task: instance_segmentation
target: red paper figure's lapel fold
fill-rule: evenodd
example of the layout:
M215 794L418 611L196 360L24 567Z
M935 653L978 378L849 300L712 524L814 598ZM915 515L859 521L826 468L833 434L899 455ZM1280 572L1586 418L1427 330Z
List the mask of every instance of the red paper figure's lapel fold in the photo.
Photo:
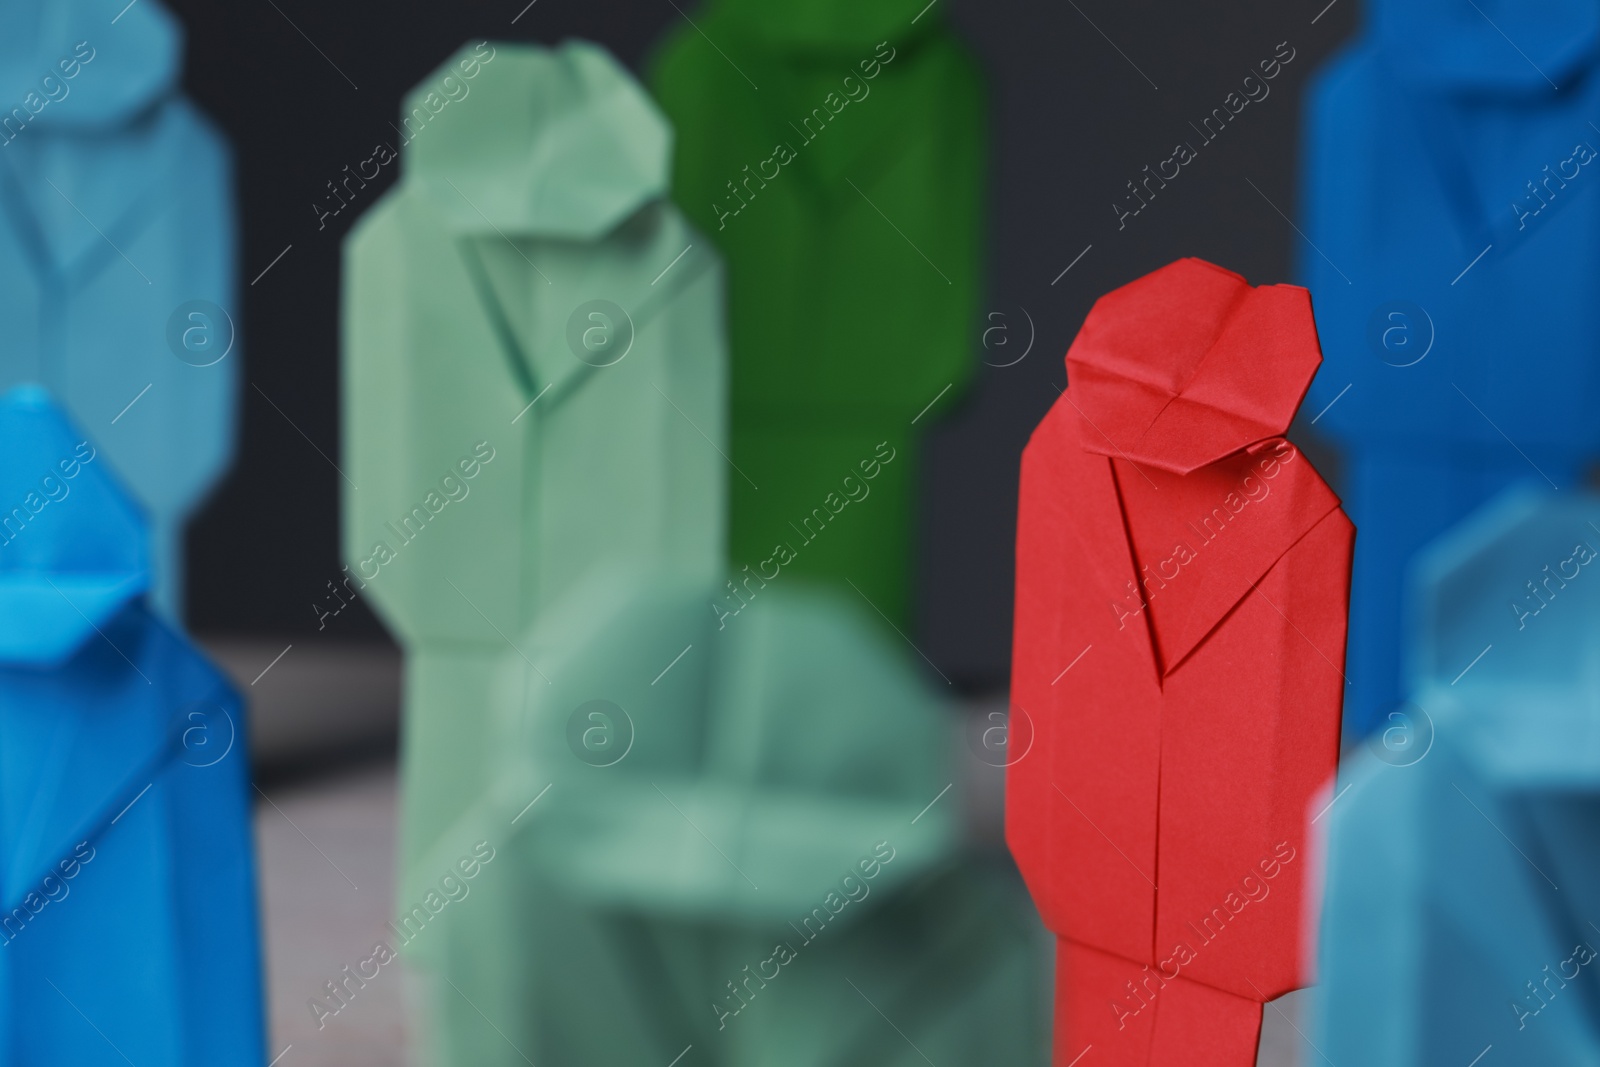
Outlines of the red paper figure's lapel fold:
M1085 453L1080 461L1066 467L1075 484L1059 487L1072 501L1077 520L1066 527L1075 542L1078 559L1100 588L1100 601L1083 609L1090 613L1101 613L1106 622L1116 622L1116 630L1134 627L1141 648L1147 650L1148 664L1159 680L1160 672L1154 649L1154 635L1140 606L1143 600L1138 581L1138 571L1131 549L1126 517L1111 460ZM1075 419L1068 425L1075 425L1080 436L1087 431L1081 420Z
M1071 488L1079 521L1070 527L1084 569L1093 576L1106 600L1108 617L1119 631L1134 626L1149 648L1151 668L1162 682L1180 667L1289 550L1340 503L1295 447L1282 438L1275 438L1183 476L1116 458L1088 457L1078 469L1082 484ZM1078 420L1080 442L1095 431Z

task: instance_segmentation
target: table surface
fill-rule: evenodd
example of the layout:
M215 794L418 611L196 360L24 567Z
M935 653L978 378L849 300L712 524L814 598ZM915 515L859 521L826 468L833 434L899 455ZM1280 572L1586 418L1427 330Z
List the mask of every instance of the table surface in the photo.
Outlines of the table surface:
M408 1018L415 1018L419 989L402 967L386 967L354 995L342 1011L319 1020L307 1003L343 970L369 956L391 913L397 779L391 761L369 762L298 781L262 784L266 799L258 795L255 813L270 1003L271 1056L280 1056L276 1067L401 1067L425 1062L409 1040ZM1308 1067L1321 1061L1296 1028L1304 1030L1304 992L1287 996L1267 1009L1259 1065L1266 1067Z

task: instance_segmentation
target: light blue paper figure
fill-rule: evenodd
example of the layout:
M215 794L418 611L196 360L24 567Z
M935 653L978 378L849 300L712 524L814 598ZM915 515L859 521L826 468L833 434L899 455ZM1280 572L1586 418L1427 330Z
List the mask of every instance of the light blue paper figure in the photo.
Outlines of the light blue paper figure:
M1590 0L1547 0L1531 7L1504 0L1372 0L1363 32L1316 76L1308 92L1298 276L1313 292L1325 361L1302 410L1345 454L1342 498L1359 532L1354 565L1345 729L1351 739L1376 727L1400 697L1400 597L1405 563L1417 549L1508 485L1525 479L1567 490L1600 447L1600 304L1584 297L1600 280L1600 162L1600 77L1600 6Z
M1330 1062L1375 1067L1463 1067L1471 1063L1600 1065L1600 823L1600 498L1515 488L1418 555L1409 600L1415 606L1406 658L1412 701L1396 713L1329 813L1328 876L1321 930L1316 1044Z
M0 5L0 377L0 387L33 380L46 384L103 449L106 459L150 518L153 604L171 620L182 615L182 531L189 516L232 460L238 355L235 339L234 225L229 157L216 128L179 94L183 30L157 0L52 0Z
M245 724L239 699L220 674L146 606L146 524L100 453L38 386L22 386L0 399L0 737L0 1063L211 1067L265 1062Z

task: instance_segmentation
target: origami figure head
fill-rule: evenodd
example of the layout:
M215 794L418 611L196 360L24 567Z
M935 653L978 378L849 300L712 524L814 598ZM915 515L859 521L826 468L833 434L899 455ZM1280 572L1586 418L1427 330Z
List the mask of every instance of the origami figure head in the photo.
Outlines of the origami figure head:
M1293 286L1251 287L1241 276L1196 258L1175 262L1102 297L1091 310L1066 356L1073 399L1088 427L1083 439L1086 450L1183 474L1285 432L1321 360L1307 291Z
M602 48L578 41L558 50L504 48L493 46L494 58L484 63L462 99L462 113L445 116L407 147L408 177L445 212L455 227L476 232L492 232L497 225L509 233L537 234L546 239L600 240L641 209L666 195L672 134L651 100ZM414 90L406 100L404 114L428 113L439 97L430 79ZM473 90L494 99L495 120L466 118L465 101ZM482 51L460 54L481 59Z
M1516 490L1499 497L1424 550L1413 569L1408 703L1391 718L1394 740L1351 766L1343 795L1329 812L1328 878L1322 919L1316 1001L1318 1045L1335 1062L1435 1067L1500 1053L1540 1063L1580 1060L1600 1050L1600 1020L1587 971L1599 964L1600 863L1593 845L1600 821L1600 585L1590 573L1600 556L1600 504L1593 496Z
M257 1059L264 1042L249 822L247 726L239 699L215 669L147 610L144 520L99 452L38 386L23 386L0 395L0 497L10 508L0 519L0 1061L30 1063L61 1057L75 1063L160 1062L190 1066ZM137 981L108 980L107 975L137 975Z
M89 133L114 131L177 90L182 72L183 28L160 1L125 10L113 0L62 0L46 5L9 5L0 15L0 98L7 112L19 107L25 117L10 116L10 125L0 124L0 142L10 143L25 127ZM76 81L85 62L92 66L93 77Z
M97 440L107 462L149 517L152 603L171 619L181 614L182 532L186 519L231 461L238 362L231 176L226 150L214 128L179 95L182 29L158 0L144 0L130 7L107 0L65 0L43 5L8 5L0 15L0 315L9 335L0 359L0 386L41 381Z
M1327 485L1282 434L1318 362L1316 336L1305 291L1284 285L1252 289L1238 276L1198 260L1182 260L1099 300L1068 354L1069 388L1032 436L1022 462L1012 699L1014 736L1033 734L1032 747L1008 769L1007 838L1047 926L1058 935L1056 1061L1070 1062L1090 1046L1103 1064L1194 1063L1226 1067L1254 1063L1262 1002L1298 985L1304 834L1300 812L1335 767L1351 529Z
M125 606L146 592L148 577L145 521L109 472L95 446L74 432L45 390L37 386L17 386L0 398L0 435L13 444L0 471L0 499L8 508L0 518L0 662L51 667L60 665Z

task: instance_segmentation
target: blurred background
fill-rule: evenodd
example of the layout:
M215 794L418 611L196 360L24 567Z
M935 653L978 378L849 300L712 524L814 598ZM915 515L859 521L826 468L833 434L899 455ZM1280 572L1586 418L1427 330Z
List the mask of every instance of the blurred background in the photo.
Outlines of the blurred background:
M988 319L973 326L973 357L987 364L953 416L932 428L925 464L916 642L964 692L992 693L1003 687L1009 667L1012 565L1018 457L1028 435L1065 384L1064 351L1096 296L1183 254L1227 264L1256 284L1288 280L1293 249L1300 94L1306 77L1354 28L1356 0L1284 6L1257 2L1046 6L998 0L953 7L949 15L981 61L991 89ZM365 650L386 638L366 606L357 603L319 630L314 605L339 567L337 519L339 476L326 457L339 452L338 334L339 244L347 229L398 175L386 166L349 207L318 222L328 185L390 138L400 97L468 38L556 42L575 35L601 42L636 71L668 25L684 17L670 0L539 0L530 7L471 2L454 5L345 3L332 8L275 1L236 9L176 0L189 35L185 90L224 130L235 152L241 228L245 376L284 409L279 413L247 384L242 389L239 457L225 482L190 527L187 620L199 635L298 646L272 673L292 676L326 647L356 645L361 671L379 672ZM1142 212L1119 225L1116 208L1146 165L1153 167L1263 59L1286 40L1294 53L1265 100L1250 107Z
M222 128L234 152L241 237L243 365L237 462L188 530L187 622L250 697L263 797L257 816L275 1053L292 1044L292 1063L405 1063L405 983L379 983L319 1032L303 1004L388 918L393 867L394 769L400 654L363 602L321 620L328 579L339 574L339 425L338 310L341 238L399 173L388 165L346 208L326 217L328 187L394 135L399 98L467 39L555 42L578 36L602 43L637 72L664 31L695 13L671 0L547 0L442 4L275 0L238 6L169 0L188 30L185 91ZM1185 254L1228 265L1257 284L1290 280L1302 86L1354 27L1357 0L1173 4L992 0L951 6L949 17L978 57L988 81L991 135L986 316L972 327L971 358L984 364L965 399L929 433L922 477L913 641L959 692L974 717L1004 706L1009 659L1018 458L1028 436L1065 385L1063 353L1096 296ZM1266 98L1255 102L1137 215L1121 217L1131 182L1165 157L1264 58L1293 52ZM972 833L998 848L1000 772L969 759ZM1268 1009L1262 1063L1315 1062L1296 1030L1294 1003ZM1296 434L1337 487L1337 471L1314 443Z

